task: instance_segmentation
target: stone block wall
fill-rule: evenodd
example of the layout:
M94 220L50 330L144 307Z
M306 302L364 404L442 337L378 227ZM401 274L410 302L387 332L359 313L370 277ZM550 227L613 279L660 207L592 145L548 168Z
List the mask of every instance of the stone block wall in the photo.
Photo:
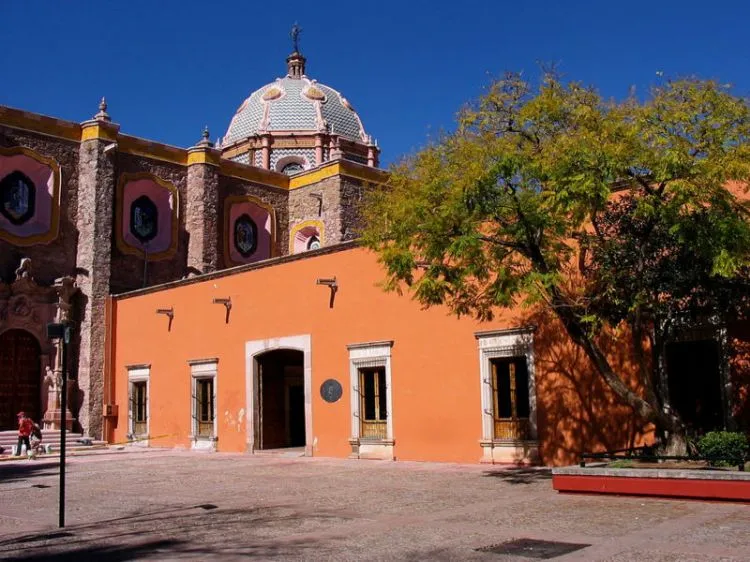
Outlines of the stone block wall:
M341 233L340 241L348 241L358 238L360 234L361 220L360 206L366 189L374 189L374 184L368 184L360 180L348 177L342 177L340 189L340 211Z
M185 227L188 238L187 264L188 274L207 273L221 269L220 256L220 223L223 211L220 198L218 168L213 165L201 163L188 165L187 176Z
M274 256L287 255L289 226L287 207L288 201L288 192L284 190L267 186L258 185L238 178L220 175L219 180L220 199L219 208L221 218L219 228L219 250L222 258L219 260L220 270L228 266L224 252L224 242L226 235L226 220L224 203L229 196L251 196L274 208L276 217L276 243L274 249Z
M323 245L327 246L339 242L341 238L340 187L341 181L340 177L330 177L316 183L290 191L289 196L289 230L302 221L319 220L323 222L324 228L324 236ZM288 236L286 250L289 251Z
M304 187L290 191L289 196L289 225L290 229L301 222L312 220L319 220L323 222L324 228L324 245L327 246L357 238L360 218L359 207L365 185L359 180L343 176L334 176ZM322 196L322 205L320 200L315 196Z
M149 261L146 276L146 286L165 283L186 276L186 271L188 243L188 233L185 229L187 193L187 168L181 165L124 153L118 153L116 162L118 178L123 174L145 172L152 174L161 179L171 183L177 188L179 195L179 218L178 237L176 254L171 258L153 261ZM139 256L121 253L113 241L112 261L111 292L115 294L137 289L143 287L144 273L144 259ZM117 208L114 199L112 205L116 212L127 212Z

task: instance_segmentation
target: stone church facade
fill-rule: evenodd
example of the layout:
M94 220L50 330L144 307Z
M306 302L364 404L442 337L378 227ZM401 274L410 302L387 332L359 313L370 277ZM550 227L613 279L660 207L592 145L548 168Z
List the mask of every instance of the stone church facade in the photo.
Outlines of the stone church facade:
M103 374L107 364L107 324L115 321L107 311L108 296L201 274L337 244L357 237L357 204L366 188L385 180L385 173L377 168L379 149L365 130L352 105L337 91L306 77L305 58L296 50L287 59L287 75L253 92L238 109L221 144L210 142L207 130L193 147L178 148L124 134L108 113L104 99L94 117L79 124L0 105L0 430L13 428L17 410L24 410L49 428L59 428L60 352L46 336L46 323L71 318L76 326L70 361L70 409L74 428L96 437L101 437L104 401Z

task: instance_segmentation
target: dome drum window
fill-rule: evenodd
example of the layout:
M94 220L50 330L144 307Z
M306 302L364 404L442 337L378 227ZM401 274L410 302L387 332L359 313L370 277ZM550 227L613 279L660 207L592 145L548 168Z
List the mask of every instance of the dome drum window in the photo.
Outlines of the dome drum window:
M276 171L283 173L289 176L305 171L308 167L307 163L307 159L303 156L296 154L280 157L275 165Z
M283 166L281 172L287 175L293 175L304 171L304 168L302 164L298 162L290 162Z

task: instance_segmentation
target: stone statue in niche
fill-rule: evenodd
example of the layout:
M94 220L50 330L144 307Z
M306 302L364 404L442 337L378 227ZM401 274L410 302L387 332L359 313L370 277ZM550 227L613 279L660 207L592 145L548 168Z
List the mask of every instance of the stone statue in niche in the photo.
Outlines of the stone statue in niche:
M48 365L44 367L46 372L45 377L45 382L49 384L49 389L56 391L60 389L62 385L62 377L61 373L57 373Z
M31 258L22 258L19 267L15 271L16 281L19 281L23 279L31 279Z
M63 277L55 280L54 288L55 288L58 298L57 322L64 322L70 320L72 315L72 306L73 308L72 298L78 290L75 281L72 277Z

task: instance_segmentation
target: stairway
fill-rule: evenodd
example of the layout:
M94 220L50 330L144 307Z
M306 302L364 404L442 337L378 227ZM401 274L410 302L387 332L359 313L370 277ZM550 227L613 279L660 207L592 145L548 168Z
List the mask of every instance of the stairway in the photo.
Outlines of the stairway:
M66 434L66 452L89 450L93 448L100 448L108 443L104 441L100 441L89 438L84 438L83 434L68 431ZM12 455L17 443L18 434L17 430L8 430L4 431L0 431L0 445L4 450L1 456L4 457ZM42 446L52 445L51 454L59 454L60 450L61 430L43 430L43 437ZM80 442L85 439L87 442Z

